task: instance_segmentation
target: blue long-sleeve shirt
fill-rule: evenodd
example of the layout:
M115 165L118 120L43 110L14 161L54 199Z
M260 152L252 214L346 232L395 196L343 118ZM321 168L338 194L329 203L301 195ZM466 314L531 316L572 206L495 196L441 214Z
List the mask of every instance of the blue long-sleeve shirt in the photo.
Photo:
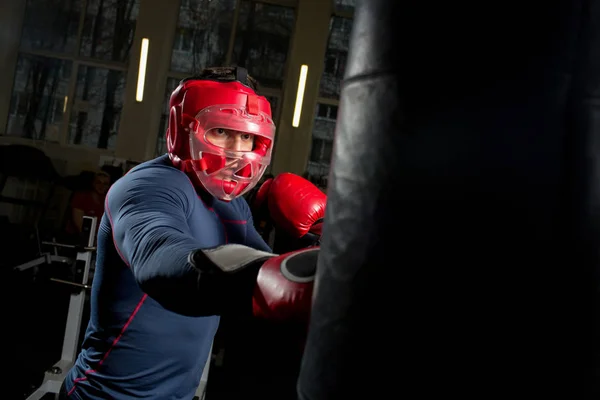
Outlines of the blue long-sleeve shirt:
M198 286L199 274L188 261L188 255L195 249L213 247L229 243L240 243L260 250L271 251L254 228L249 208L243 197L227 203L212 198L201 200L186 174L173 167L166 155L137 166L112 186L106 198L105 211L99 227L95 274L91 292L91 313L81 353L64 381L71 399L192 399L200 380L219 321L218 315L207 315Z

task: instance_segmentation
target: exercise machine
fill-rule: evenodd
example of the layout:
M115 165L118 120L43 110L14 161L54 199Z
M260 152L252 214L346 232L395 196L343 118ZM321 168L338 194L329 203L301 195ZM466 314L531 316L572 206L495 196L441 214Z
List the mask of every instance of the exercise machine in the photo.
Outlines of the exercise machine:
M75 290L70 295L69 305L61 355L61 359L46 371L41 385L26 400L39 400L49 393L58 394L66 373L70 370L74 363L77 355L81 326L86 298L86 291L92 287L89 281L91 268L95 253L95 238L97 218L85 216L83 220L83 231L87 236L86 246L79 246L48 242L43 242L43 244L76 250L75 264L79 261L83 262L83 270L79 282L54 278L50 280L63 284L73 286ZM51 254L41 254L43 256L14 268L20 272L45 263L58 262L70 263L71 259Z
M96 249L95 245L97 218L85 216L83 222L84 242L83 246L64 244L53 242L42 242L43 245L54 246L55 254L49 253L42 253L38 258L13 268L20 272L46 264L59 263L70 265L75 261L76 268L79 261L83 264L82 271L74 281L55 278L50 278L51 281L72 286L74 290L70 296L69 305L61 355L61 359L46 371L41 385L29 396L26 400L39 400L50 393L58 395L61 386L66 374L71 368L76 360L87 292L91 287L91 273ZM197 390L195 394L195 400L204 400L208 378L208 373L212 358L212 346ZM75 260L69 257L60 256L56 254L56 248L70 249L77 251Z

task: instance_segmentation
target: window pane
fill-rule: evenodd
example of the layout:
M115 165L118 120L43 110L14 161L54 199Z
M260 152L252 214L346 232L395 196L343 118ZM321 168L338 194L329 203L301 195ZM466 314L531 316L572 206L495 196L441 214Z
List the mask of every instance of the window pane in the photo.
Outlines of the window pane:
M58 52L74 53L77 45L77 36L81 13L83 6L83 0L27 0L26 10L25 14L21 40L21 48L25 50L50 50Z
M12 94L7 127L6 131L8 135L12 135L39 140L58 141L63 119L63 113L65 108L71 70L71 62L67 61L37 56L21 55L18 60Z
M317 107L317 116L320 117L327 117L328 112L328 108L326 105L318 104Z
M313 138L311 146L310 161L317 162L319 162L321 158L322 149L323 145L323 140L321 139Z
M329 105L318 103L316 109L312 135L317 138L333 141L335 131L337 112L337 106Z
M233 64L243 66L264 86L278 87L282 86L289 46L295 21L294 9L280 6L243 1L241 6L236 34L232 60Z
M333 145L333 141L324 141L323 145L323 149L321 161L322 161L327 164L331 164L330 163L332 156Z
M337 114L338 106L334 105L326 104L322 104L318 103L316 109L317 107L316 115L322 119L331 120L335 121L337 118Z
M326 52L324 73L321 78L320 87L320 96L327 98L339 98L340 92L340 84L344 75L346 62L348 53L350 33L352 28L352 20L335 16L331 18L328 43Z
M78 71L76 91L73 107L70 118L69 131L69 143L101 148L114 149L115 145L123 102L125 81L125 73L121 71L85 66L80 66Z
M348 12L353 12L355 7L355 4L356 0L335 0L334 7L337 12L343 11Z
M236 0L189 0L181 2L179 13L178 25L174 40L171 61L171 70L193 74L197 73L205 67L220 66L225 63L232 29L235 4Z
M127 62L133 40L139 8L139 0L88 0L85 16L80 51L81 55L98 59Z
M156 156L157 156L167 153L166 140L166 130L168 126L169 110L169 102L171 94L179 84L180 80L173 78L168 78L165 90L165 95L163 99L163 103L161 119L158 135L156 149Z
M310 157L307 168L309 179L314 182L322 182L318 184L323 187L327 185L325 183L329 172L333 146L338 106L326 104L318 103L315 112L315 117L312 134L312 145Z
M327 188L327 179L329 174L330 166L326 164L318 162L310 161L308 163L306 171L308 179L322 189Z

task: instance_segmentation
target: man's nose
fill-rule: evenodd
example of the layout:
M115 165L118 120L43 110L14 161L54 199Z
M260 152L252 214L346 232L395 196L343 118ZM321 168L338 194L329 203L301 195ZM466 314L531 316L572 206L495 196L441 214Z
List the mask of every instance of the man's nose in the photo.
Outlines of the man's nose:
M236 135L231 138L229 149L235 151L242 151L243 149L243 141L240 135Z

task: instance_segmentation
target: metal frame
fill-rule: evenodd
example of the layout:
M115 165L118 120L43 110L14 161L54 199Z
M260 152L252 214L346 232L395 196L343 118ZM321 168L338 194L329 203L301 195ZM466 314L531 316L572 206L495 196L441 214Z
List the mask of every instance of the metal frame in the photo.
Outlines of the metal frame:
M70 295L69 307L61 356L61 359L48 370L46 372L41 386L26 399L29 400L39 400L49 393L58 394L65 376L72 367L76 359L81 326L86 297L86 289L90 288L88 281L91 267L95 250L94 246L97 221L97 217L92 217L84 216L83 226L90 231L86 246L82 248L75 246L55 244L61 247L77 248L78 250L75 261L84 261L85 264L83 272L82 282L72 282L55 279L51 280L71 285L81 289ZM40 259L47 257L53 261L56 256L50 256L46 255ZM22 270L23 265L16 268ZM33 266L42 264L39 262ZM32 261L36 263L39 259Z
M49 253L45 253L39 257L28 262L22 264L14 268L15 271L22 272L29 269L37 267L44 264L50 264L54 262L60 263L64 263L68 264L72 262L72 258L54 255Z

